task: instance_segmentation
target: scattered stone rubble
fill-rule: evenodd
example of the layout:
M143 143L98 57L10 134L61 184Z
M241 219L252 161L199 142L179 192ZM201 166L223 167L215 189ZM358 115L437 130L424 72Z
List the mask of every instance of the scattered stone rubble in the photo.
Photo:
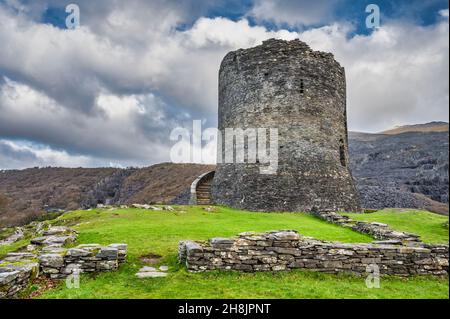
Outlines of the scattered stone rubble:
M169 205L165 205L157 206L146 204L132 204L131 206L125 205L111 205L99 204L95 207L98 209L106 209L113 210L114 208L127 209L131 207L132 208L133 208L156 211L175 211L177 210L173 207ZM88 211L90 210L92 209L88 209Z
M333 242L328 242L300 236L296 231L286 230L288 231L275 231L264 233L242 233L236 238L214 238L206 242L183 241L179 243L178 256L180 262L186 264L188 271L195 272L218 270L230 270L250 272L269 271L285 271L298 268L330 273L346 272L358 274L366 273L368 265L376 264L380 269L380 274L399 275L448 275L448 245L423 245L419 247L410 247L381 243L359 244L345 244Z
M33 245L45 247L46 246L62 246L74 242L77 238L78 232L66 227L62 226L54 226L42 232L42 236L31 239L30 243Z
M334 224L353 229L355 231L370 235L376 239L381 240L389 240L389 244L408 245L417 245L421 244L420 236L414 234L392 230L387 224L376 222L367 222L355 221L346 216L341 215L334 212L313 212L313 214L319 218Z
M358 222L351 228L354 230L359 232L368 234L379 240L386 240L396 241L400 244L404 243L408 244L421 243L420 236L410 233L397 231L393 230L386 224L375 222L368 223L366 222Z
M54 279L63 279L70 275L75 273L109 271L117 270L118 266L125 261L127 253L127 244L114 244L104 247L97 244L88 244L80 245L74 248L65 248L62 246L72 243L77 239L78 233L70 228L62 226L50 226L47 230L42 224L36 225L36 232L41 236L32 239L24 252L9 253L0 263L0 298L15 298L19 292L29 286L30 282L41 274Z
M175 211L175 209L171 206L154 206L146 204L133 204L132 207L134 208L150 210L157 211Z

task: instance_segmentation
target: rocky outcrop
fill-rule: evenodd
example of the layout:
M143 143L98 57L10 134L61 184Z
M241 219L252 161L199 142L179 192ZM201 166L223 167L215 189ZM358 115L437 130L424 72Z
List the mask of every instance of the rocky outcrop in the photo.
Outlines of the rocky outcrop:
M449 213L447 205L433 205L433 202L448 204L449 178L448 146L449 136L448 131L411 132L399 130L400 133L378 134L357 133L351 132L349 136L349 143L350 163L364 207L378 209L389 207L430 209L436 211L432 206L438 206L438 212Z
M300 236L296 231L287 230L262 233L243 233L234 238L214 238L206 242L183 241L179 243L179 261L186 264L188 271L195 272L218 270L229 270L250 272L269 271L287 271L293 269L307 269L313 271L333 273L345 272L357 274L363 274L370 268L378 267L381 274L409 276L410 275L448 275L448 245L425 245L418 247L410 247L386 244L345 244L334 242L328 242Z
M120 202L121 194L121 186L124 182L126 178L133 174L137 169L127 169L125 170L118 170L109 176L106 177L101 180L90 190L88 192L83 199L79 205L83 208L89 208L94 207L100 204L108 205Z

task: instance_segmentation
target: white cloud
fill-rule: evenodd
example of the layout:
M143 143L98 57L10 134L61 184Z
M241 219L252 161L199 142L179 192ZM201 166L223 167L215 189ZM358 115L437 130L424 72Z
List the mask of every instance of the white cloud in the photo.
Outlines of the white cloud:
M439 13L442 17L447 18L449 18L449 9L443 9L445 10L440 10Z
M378 132L398 124L409 124L422 123L435 120L448 120L449 87L448 72L449 65L448 18L436 25L424 27L410 24L393 24L385 25L369 36L358 36L348 39L346 35L350 29L336 25L308 31L302 34L301 39L309 43L315 49L333 52L337 60L346 68L347 82L349 124L351 129L356 130Z
M98 163L121 165L142 165L169 160L169 131L191 119L207 119L207 127L216 125L218 70L221 60L228 51L255 46L269 38L293 39L299 37L315 49L332 52L347 70L349 122L350 130L378 131L396 124L424 122L434 120L448 120L448 10L440 11L441 21L433 26L420 26L390 22L372 35L347 37L352 30L350 25L337 23L299 33L284 30L270 31L262 26L251 26L245 18L235 22L225 18L199 18L187 31L176 30L177 23L190 20L175 3L131 1L128 6L118 3L95 2L92 6L82 1L83 8L91 8L82 18L83 27L74 31L63 30L28 19L28 15L38 16L43 9L39 6L22 8L23 14L15 15L0 5L0 129L0 138L10 141L16 139L32 141L66 153L65 161L77 163L86 158L89 166ZM313 20L301 23L316 23L326 11L326 3L318 3L312 13L306 14L308 8L304 6L305 14ZM287 19L278 9L264 13L280 22ZM258 1L251 14L255 15L259 6L268 6L268 1ZM59 153L59 158L46 162L62 162L64 157ZM295 12L283 3L284 13ZM266 20L261 10L258 17ZM31 155L28 163L34 163Z
M0 140L0 161L1 165L0 169L19 169L28 168L32 166L47 167L47 166L60 167L86 167L95 166L95 159L85 156L78 156L70 155L65 151L54 150L47 146L40 146L26 145L7 140Z
M51 145L56 148L64 148L76 154L86 154L102 158L114 158L119 159L130 165L150 163L164 160L168 154L165 131L169 127L176 124L163 110L164 104L152 95L134 95L123 97L110 94L100 94L95 107L105 111L95 116L74 111L64 107L45 95L25 85L6 79L5 83L0 88L0 136L35 141L42 144ZM136 119L148 126L148 130L144 127L140 127Z

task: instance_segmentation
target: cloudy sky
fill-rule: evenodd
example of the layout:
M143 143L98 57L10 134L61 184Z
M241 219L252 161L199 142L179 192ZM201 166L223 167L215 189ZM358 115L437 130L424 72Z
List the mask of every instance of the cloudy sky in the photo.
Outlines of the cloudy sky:
M143 166L169 160L169 150L174 143L168 139L171 130L179 126L191 127L193 120L202 120L204 128L217 126L217 73L221 60L228 51L255 46L267 38L301 39L317 50L332 52L347 71L349 129L358 131L377 132L396 125L448 120L449 86L449 13L447 0L317 0L313 1L299 0L181 0L177 1L143 0L73 0L0 0L0 170L40 166L92 167L103 166ZM378 30L367 29L365 7L372 2L381 8L381 26ZM65 7L70 3L76 3L80 8L81 27L75 30L67 30Z

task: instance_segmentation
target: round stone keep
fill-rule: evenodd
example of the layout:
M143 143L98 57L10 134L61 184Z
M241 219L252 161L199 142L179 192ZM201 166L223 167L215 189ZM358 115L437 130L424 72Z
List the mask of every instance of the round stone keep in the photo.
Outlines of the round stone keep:
M223 142L219 143L218 156L218 163L212 187L212 198L215 203L248 210L273 212L282 211L300 212L319 211L360 211L359 198L349 169L345 71L330 53L317 52L310 49L308 45L298 40L288 41L271 39L256 47L228 53L221 64L219 79L219 128L223 137ZM236 163L225 162L225 142L227 129L267 129L266 139L269 139L269 129L278 129L278 167L274 174L261 173L260 167L269 166L258 159L252 162ZM251 137L244 141L253 141ZM262 137L258 134L257 141Z

